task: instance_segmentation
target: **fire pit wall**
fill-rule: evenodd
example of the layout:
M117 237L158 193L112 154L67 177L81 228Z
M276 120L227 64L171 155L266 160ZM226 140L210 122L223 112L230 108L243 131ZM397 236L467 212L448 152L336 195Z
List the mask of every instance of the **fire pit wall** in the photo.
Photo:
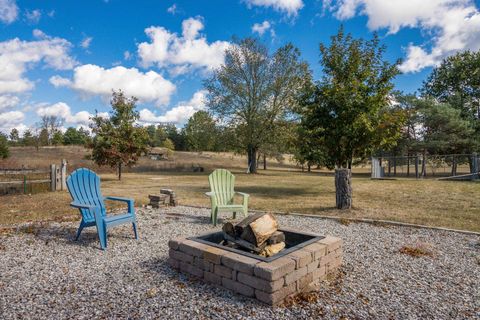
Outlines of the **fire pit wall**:
M288 297L303 292L314 290L327 275L334 272L342 265L342 239L330 236L326 237L302 248L270 262L265 262L184 238L178 238L169 241L169 256L168 263L175 269L201 279L209 283L226 288L247 297L254 297L260 301L270 305L279 305Z

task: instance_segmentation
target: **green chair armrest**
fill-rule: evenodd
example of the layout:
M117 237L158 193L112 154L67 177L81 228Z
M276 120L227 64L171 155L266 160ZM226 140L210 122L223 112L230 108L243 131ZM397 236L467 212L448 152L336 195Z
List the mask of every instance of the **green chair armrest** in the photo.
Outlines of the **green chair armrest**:
M216 194L213 192L206 192L205 195L209 197L212 197Z
M244 197L249 197L249 194L241 192L235 192L235 193L240 195Z

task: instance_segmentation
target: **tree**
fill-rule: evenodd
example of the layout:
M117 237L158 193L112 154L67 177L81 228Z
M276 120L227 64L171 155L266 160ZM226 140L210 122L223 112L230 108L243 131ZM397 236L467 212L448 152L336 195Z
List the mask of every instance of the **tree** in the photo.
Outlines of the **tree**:
M166 134L166 138L170 139L174 144L175 148L175 150L186 150L186 145L185 134L184 130L179 131L176 126L172 124L168 124L168 125L159 126ZM162 143L163 145L163 141L162 139Z
M464 51L449 57L445 58L439 66L434 68L429 76L422 86L421 93L425 96L435 97L439 102L448 103L461 111L461 116L465 119L472 121L478 121L480 118L480 51L473 52L471 51Z
M9 137L11 142L15 145L19 143L20 139L19 133L18 129L14 128L13 128L10 133Z
M469 121L461 118L461 111L446 103L439 103L432 99L417 99L418 113L418 121L421 125L419 131L419 136L421 136L421 145L431 154L450 154L470 152L478 147L478 139L475 139L474 129Z
M297 104L297 97L304 82L311 78L306 62L300 61L300 51L292 45L288 44L278 49L274 54L270 54L266 46L257 39L251 38L241 40L235 40L235 44L226 50L224 64L213 72L212 76L204 82L204 86L207 91L207 105L213 114L233 128L238 138L239 147L247 153L249 173L257 173L257 153L259 149L269 137L278 121L286 119L289 113Z
M97 114L92 119L91 129L95 136L94 137L91 144L92 152L92 160L99 165L107 165L118 168L118 179L121 180L122 172L122 165L131 166L136 163L141 154L147 152L148 144L148 135L146 129L135 124L135 122L139 119L139 115L135 108L137 100L135 97L127 98L121 90L113 92L111 102L112 110L108 119L102 117Z
M35 146L36 144L36 139L34 135L33 134L30 129L27 129L24 133L22 139L22 144L25 146Z
M36 145L38 150L39 145L40 146L45 146L49 145L51 140L50 141L48 129L44 128L42 129L41 129L36 140Z
M56 131L53 136L51 140L51 144L55 146L62 145L64 142L64 136L62 132L60 131Z
M168 138L166 138L163 142L161 146L168 149L173 151L174 149L175 151L175 146L172 140Z
M2 133L0 133L0 157L4 159L9 157L10 153L8 144L8 140L6 135Z
M63 120L57 116L51 115L46 115L41 117L41 120L37 127L40 129L40 143L43 145L51 145L53 140L54 135L59 131L63 124Z
M392 80L399 72L397 67L399 61L392 64L382 59L386 47L381 46L376 35L371 40L355 39L349 34L345 34L342 26L336 35L332 37L330 46L320 44L321 62L324 76L317 84L305 86L300 111L302 116L301 124L305 129L311 143L317 148L322 149L323 162L330 169L336 168L335 180L337 199L337 209L349 209L352 204L351 175L351 167L354 159L365 159L375 150L393 145L400 136L401 123L392 126L392 122L401 122L401 118L392 117L389 97L394 86Z
M214 149L216 141L217 135L217 130L216 125L214 119L210 116L208 112L204 111L198 111L191 116L187 123L185 127L185 137L187 144L189 150L198 151L210 151Z

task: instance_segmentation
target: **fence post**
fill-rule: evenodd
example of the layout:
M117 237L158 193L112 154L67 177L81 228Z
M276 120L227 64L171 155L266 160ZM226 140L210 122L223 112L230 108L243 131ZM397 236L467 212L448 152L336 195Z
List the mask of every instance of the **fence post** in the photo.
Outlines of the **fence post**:
M418 154L416 154L415 161L415 174L417 180L419 177L419 158Z
M61 189L62 191L67 189L66 184L66 179L67 167L67 163L66 159L62 159L61 170Z
M55 164L51 164L51 166L50 171L51 169L50 175L51 191L56 191L56 166Z
M56 174L55 179L56 177L55 187L56 191L62 190L61 189L62 184L61 179L61 169L60 167L56 167Z
M471 179L473 180L478 179L479 168L478 165L478 157L477 153L473 153L472 156L472 175Z

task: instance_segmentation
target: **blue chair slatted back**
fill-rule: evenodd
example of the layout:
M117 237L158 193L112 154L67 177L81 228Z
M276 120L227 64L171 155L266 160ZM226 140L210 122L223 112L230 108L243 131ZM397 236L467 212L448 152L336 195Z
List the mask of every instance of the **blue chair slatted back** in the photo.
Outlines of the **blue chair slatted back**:
M235 177L230 171L223 169L217 169L209 175L209 182L211 190L215 195L216 200L219 205L225 205L232 204L234 197L235 193L234 191Z
M81 168L74 171L67 179L67 186L70 194L74 202L81 204L93 205L100 208L102 215L105 215L105 207L100 187L100 177L94 172L85 168ZM95 219L93 211L83 208L79 208L80 211L85 222L95 221Z

